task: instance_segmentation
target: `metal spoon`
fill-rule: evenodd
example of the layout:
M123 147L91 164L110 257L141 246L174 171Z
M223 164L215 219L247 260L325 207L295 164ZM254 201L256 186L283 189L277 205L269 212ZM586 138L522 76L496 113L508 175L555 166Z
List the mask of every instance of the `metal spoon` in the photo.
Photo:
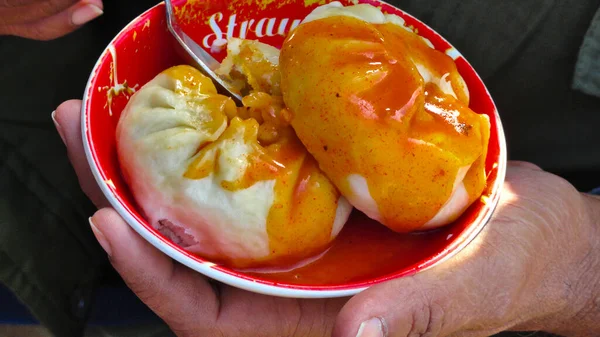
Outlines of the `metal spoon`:
M220 66L220 63L215 59L184 32L178 23L174 13L174 7L171 0L165 0L167 21L168 28L183 49L190 57L195 66L205 75L212 79L218 89L222 89L223 92L227 94L239 105L241 105L241 95L226 82L221 79L214 71Z

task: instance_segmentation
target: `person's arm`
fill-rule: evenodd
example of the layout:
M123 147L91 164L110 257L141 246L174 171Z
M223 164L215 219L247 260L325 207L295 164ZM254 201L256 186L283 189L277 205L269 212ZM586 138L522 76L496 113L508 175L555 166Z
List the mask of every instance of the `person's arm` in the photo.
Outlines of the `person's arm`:
M574 243L587 247L587 252L579 265L574 265L580 276L578 280L573 284L568 285L572 290L572 299L567 312L563 317L559 317L561 323L556 327L549 330L551 332L566 336L587 336L600 334L600 197L587 194L584 194L584 200L587 206L587 213L585 217L587 225L586 227L589 231L587 237L590 239L586 242Z

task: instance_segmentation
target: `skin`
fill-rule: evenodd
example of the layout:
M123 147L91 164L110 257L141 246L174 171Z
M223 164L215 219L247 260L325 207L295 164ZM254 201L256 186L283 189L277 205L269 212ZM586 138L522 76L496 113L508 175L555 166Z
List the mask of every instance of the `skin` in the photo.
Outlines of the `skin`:
M4 0L0 2L0 35L11 35L38 40L51 40L65 35L79 28L84 24L102 15L103 4L101 0Z
M363 336L486 336L504 330L543 330L570 336L588 336L600 333L600 258L599 244L600 200L578 192L568 182L529 163L511 161L501 202L491 221L473 243L451 260L429 271L374 286L351 299L307 300L282 299L258 295L222 285L213 286L203 276L174 262L141 238L110 208L95 184L86 162L80 132L80 101L68 101L60 106L53 115L83 189L100 209L91 219L92 228L99 242L106 251L112 264L133 291L180 336L314 336L355 337L360 330Z

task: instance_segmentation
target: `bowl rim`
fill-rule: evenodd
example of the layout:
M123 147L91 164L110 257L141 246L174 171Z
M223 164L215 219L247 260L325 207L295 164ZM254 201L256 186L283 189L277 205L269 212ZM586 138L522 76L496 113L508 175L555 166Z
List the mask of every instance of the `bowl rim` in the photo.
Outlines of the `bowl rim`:
M111 205L134 231L160 251L180 263L212 279L237 288L265 295L294 298L331 298L352 296L370 287L390 280L423 272L452 258L472 242L488 223L495 211L500 199L501 190L505 180L507 165L507 145L501 120L495 103L479 74L474 71L477 80L481 82L494 108L499 149L496 178L490 192L490 198L487 203L487 211L479 214L474 222L466 227L452 243L436 254L419 263L402 270L366 281L330 286L313 286L286 284L253 278L229 268L221 267L186 252L181 248L154 233L134 215L122 201L119 195L112 190L99 168L100 162L93 147L88 126L88 106L90 102L90 89L111 47L133 27L151 13L164 6L164 2L160 2L134 18L114 37L100 55L93 68L87 82L83 96L81 112L81 130L85 154L92 173L100 189ZM456 58L463 55L440 34L417 18L399 8L381 0L374 0L400 11L404 15L422 24L447 43L455 52ZM466 58L462 57L469 67L475 70Z

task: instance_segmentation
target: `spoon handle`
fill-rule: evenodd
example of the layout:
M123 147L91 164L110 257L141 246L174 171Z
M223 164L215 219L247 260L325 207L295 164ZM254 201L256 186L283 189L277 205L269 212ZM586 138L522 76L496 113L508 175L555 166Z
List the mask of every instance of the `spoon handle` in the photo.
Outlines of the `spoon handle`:
M236 104L241 105L241 97L239 93L217 75L215 71L221 64L184 32L178 23L174 14L174 8L171 0L165 0L167 19L167 24L168 28L179 44L191 59L195 66L204 74L213 80L217 88L224 92L234 100Z

